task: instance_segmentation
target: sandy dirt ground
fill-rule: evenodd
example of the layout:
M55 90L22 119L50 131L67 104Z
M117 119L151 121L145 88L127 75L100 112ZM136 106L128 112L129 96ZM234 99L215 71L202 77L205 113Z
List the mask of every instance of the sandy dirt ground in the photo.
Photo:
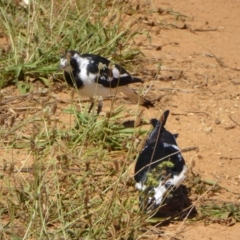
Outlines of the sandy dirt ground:
M149 62L152 58L154 65L149 64L146 66L153 69L160 62L162 71L149 83L153 84L151 95L158 94L159 90L167 95L166 88L174 86L175 91L170 100L165 101L165 106L160 100L159 108L169 108L172 114L169 119L167 126L171 131L179 133L178 143L182 147L198 146L198 151L190 151L183 154L188 164L193 160L195 164L195 169L203 178L218 181L221 185L239 193L240 175L240 155L239 151L240 141L240 54L240 29L239 25L240 15L240 2L236 0L225 1L221 0L210 1L204 0L191 0L181 1L171 0L167 1L153 0L152 4L162 14L149 14L147 21L155 23L151 30L152 44L156 48L142 49ZM166 228L171 230L182 229L181 233L175 236L178 239L187 239L191 240L198 239L220 240L229 239L233 240L240 239L239 224L229 227L216 224L205 226L201 223L183 227L179 224ZM239 195L232 195L224 191L213 198L221 200L239 203ZM186 17L184 22L174 21L166 13L166 9L172 9L177 16L178 12ZM167 20L177 27L167 30L159 27L160 20ZM177 81L170 81L179 77L179 71L183 71L183 77ZM157 114L155 109L147 114ZM159 50L158 46L162 46Z
M151 37L151 42L148 41L146 35L137 38L136 42L144 54L141 65L134 73L145 81L145 85L150 87L146 97L153 100L161 95L161 100L155 103L155 108L144 111L143 116L147 118L159 117L163 110L169 109L171 113L166 127L172 132L179 134L178 143L181 148L197 147L197 150L189 151L183 153L188 166L195 162L194 171L200 174L202 178L216 181L222 186L236 192L240 192L240 155L239 151L240 141L240 15L240 0L216 0L212 1L204 0L187 0L183 1L171 0L154 0L150 1L140 1L138 17L139 23ZM240 224L238 223L230 227L219 224L204 225L201 221L191 224L179 222L165 226L166 239L174 233L179 232L175 235L175 239L201 240L235 240L240 239ZM220 201L230 201L236 203L240 202L240 194L234 194L223 190L211 197ZM54 92L61 98L67 97L69 99L70 91L61 93ZM128 103L129 107L136 106L121 98L117 103ZM14 86L4 90L4 95L8 92L14 93ZM145 8L155 9L154 12L146 14ZM17 151L19 162L22 156ZM109 107L108 101L103 106ZM3 155L6 159L8 151ZM26 159L25 153L21 159Z

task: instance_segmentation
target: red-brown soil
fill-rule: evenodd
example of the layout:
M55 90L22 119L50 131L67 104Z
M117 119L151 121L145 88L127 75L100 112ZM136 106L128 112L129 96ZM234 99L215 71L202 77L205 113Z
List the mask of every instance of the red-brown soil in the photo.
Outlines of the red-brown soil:
M177 27L166 30L162 29L156 34L158 26L153 27L151 32L152 40L151 44L155 46L162 46L160 51L155 48L143 49L147 59L155 59L155 65L150 67L156 70L156 61L161 64L162 70L157 79L161 80L152 80L154 87L152 92L157 95L162 89L174 86L176 90L164 107L161 102L157 105L161 108L168 108L175 115L170 116L167 126L171 131L179 133L178 143L182 147L198 146L200 150L183 153L188 165L193 160L195 164L195 171L201 174L204 179L211 179L217 181L220 185L228 188L236 192L240 192L239 186L240 182L240 155L239 151L240 141L240 52L240 30L239 26L240 14L240 2L236 0L225 1L221 0L210 1L204 0L170 1L152 0L155 9L171 9L186 16L186 21L181 24L170 19L169 15L162 13L163 16L155 14L149 15L148 20L157 23L164 18L168 20ZM180 223L165 229L174 231L183 229L183 233L176 235L177 239L197 239L222 240L229 239L234 240L240 238L239 223L229 228L218 224L211 224L207 226L198 223L183 226ZM227 191L223 191L213 198L221 200L239 203L239 195L231 194ZM168 77L177 78L179 71L183 71L183 76L179 81L160 82ZM148 111L148 116L157 114L157 110Z
M166 1L160 0L153 0L149 2L141 1L138 16L144 19L141 23L143 28L150 29L151 42L148 42L145 36L135 39L144 54L141 67L135 73L141 70L138 75L146 81L145 85L152 86L146 96L150 99L163 95L162 99L156 103L154 109L145 110L143 114L144 118L159 117L163 110L169 109L171 113L166 127L172 132L179 133L178 143L181 148L198 147L198 150L183 152L188 166L195 162L194 172L198 173L204 179L217 181L220 185L234 192L240 192L240 155L239 151L240 141L240 39L240 0L216 0L212 1L204 0L190 0L182 1L170 0ZM218 224L211 224L206 226L201 222L189 223L178 222L165 227L167 239L178 230L179 232L174 239L205 240L233 240L240 239L239 223L229 227ZM223 190L211 197L220 201L230 201L239 204L240 194L234 194L228 191ZM20 162L26 158L25 154L13 151L6 151L3 155L3 159L11 159L16 154ZM3 95L18 95L16 88L12 86L2 90ZM59 117L65 122L69 122L69 117L62 114L61 109L66 107L63 102L58 109ZM70 99L70 91L65 90L64 92L55 92L60 99ZM157 12L146 14L145 8L160 10ZM120 98L117 103L129 102ZM108 110L109 104L107 100L104 104ZM177 14L182 20L176 20ZM129 108L136 105L129 104ZM171 9L175 12L166 11Z

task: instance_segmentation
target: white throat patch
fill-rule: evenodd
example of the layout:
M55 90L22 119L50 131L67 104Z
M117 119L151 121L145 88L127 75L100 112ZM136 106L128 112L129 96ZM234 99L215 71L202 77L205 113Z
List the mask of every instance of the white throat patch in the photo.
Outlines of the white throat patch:
M72 70L73 70L71 66L66 58L61 57L60 60L60 69L67 72L72 72Z

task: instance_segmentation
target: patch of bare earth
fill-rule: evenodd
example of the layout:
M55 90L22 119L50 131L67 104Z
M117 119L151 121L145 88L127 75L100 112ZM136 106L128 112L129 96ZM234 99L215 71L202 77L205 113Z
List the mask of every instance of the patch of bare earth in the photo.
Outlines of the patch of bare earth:
M139 23L151 37L151 42L147 41L146 34L136 40L145 55L139 68L139 74L150 88L147 96L151 99L162 97L154 109L145 110L143 114L145 118L159 117L163 110L169 109L171 113L166 127L172 132L179 133L178 142L181 148L197 147L197 150L189 151L183 153L188 166L195 162L194 172L200 174L203 179L215 181L231 191L222 190L204 197L224 201L239 203L240 195L231 192L239 192L240 176L240 155L239 151L240 139L240 54L239 50L240 44L239 12L240 4L239 0L231 0L227 1L221 0L210 1L204 0L190 0L182 1L170 0L166 1L160 0L153 0L147 4L140 1L138 14ZM72 119L61 111L71 104L71 92L66 89L60 91L56 85L46 94L18 98L14 101L4 104L0 111L3 118L1 123L4 128L11 126L12 121L22 122L30 115L36 114L44 107L46 101L52 107L57 98L58 107L56 112L57 128L71 127ZM205 240L231 240L240 239L239 222L230 227L219 224L211 224L206 226L200 221L189 223L185 221L168 225L165 229L167 239L174 235L176 239ZM32 162L31 157L27 157L28 153L21 150L10 150L6 147L0 150L3 159L10 164L13 160L18 168L31 166ZM7 101L8 97L19 96L18 92L14 86L2 89L3 101ZM16 131L19 139L31 137L32 129L28 128L24 133ZM117 101L116 105L124 103L131 109L137 105L120 97ZM104 101L104 112L110 108L110 101ZM41 92L43 86L36 84L36 91ZM156 11L146 14L146 9L155 9ZM3 140L8 143L7 135ZM4 44L4 40L1 40L0 44Z
M167 126L171 131L179 133L178 141L181 148L197 146L198 150L183 153L188 165L194 160L195 164L194 171L201 174L202 178L216 181L222 186L232 191L240 193L239 185L240 181L240 155L239 151L240 139L240 56L239 52L240 42L240 29L238 25L240 18L239 12L240 2L236 0L225 1L221 0L211 1L203 0L171 1L153 0L153 4L158 13L149 14L145 21L153 25L150 33L152 40L148 47L142 45L142 50L145 54L145 58L153 62L146 65L146 69L156 70L160 63L161 70L152 81L149 76L149 84L153 85L150 95L158 95L161 91L171 98L161 102L156 107L162 109L170 109L171 113ZM174 235L179 239L209 239L213 240L240 239L239 223L231 227L227 227L219 224L211 224L207 226L198 223L187 225L180 223L167 227L165 231L173 231L179 230L180 234ZM233 194L228 191L223 190L215 194L204 196L208 198L239 203L239 194ZM158 108L148 113L148 117L158 115ZM169 24L165 30L162 26L165 20ZM183 21L173 20L173 14ZM178 76L183 71L183 75L178 81ZM169 88L173 88L170 95Z

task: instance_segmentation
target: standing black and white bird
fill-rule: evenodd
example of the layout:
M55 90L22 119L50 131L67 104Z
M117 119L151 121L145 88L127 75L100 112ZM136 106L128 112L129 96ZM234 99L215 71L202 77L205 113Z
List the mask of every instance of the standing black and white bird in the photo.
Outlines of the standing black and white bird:
M137 160L135 167L135 173L134 177L136 182L136 188L144 192L147 199L140 199L140 201L145 202L144 204L154 209L163 203L166 194L168 190L173 190L178 188L185 179L186 168L185 161L176 142L175 136L164 128L169 114L169 110L164 112L159 121L156 119L152 119L151 122L154 128L146 142L144 147ZM154 172L155 181L151 181L148 183L150 176Z
M80 54L76 51L70 50L65 53L65 55L60 58L60 69L64 70L64 75L67 82L70 86L78 89L80 95L84 96L89 97L91 101L91 105L89 109L89 113L91 111L94 104L94 97L99 97L98 108L98 115L102 108L102 98L114 95L118 92L121 92L131 99L137 102L139 101L140 105L141 105L147 108L155 106L151 102L144 98L140 96L134 91L128 87L128 84L135 83L143 82L141 79L133 77L123 68L117 64L111 64L109 60L100 56L91 54Z

